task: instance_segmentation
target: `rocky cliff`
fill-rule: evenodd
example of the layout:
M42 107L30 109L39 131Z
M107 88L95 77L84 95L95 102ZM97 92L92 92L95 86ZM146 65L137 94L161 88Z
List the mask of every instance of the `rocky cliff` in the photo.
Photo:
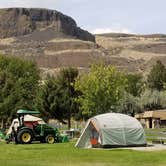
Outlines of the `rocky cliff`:
M68 67L70 66L75 67L81 70L85 70L93 63L104 56L104 53L101 47L95 43L95 37L88 32L79 28L76 23L72 18L54 10L40 9L13 8L7 9L0 9L0 55L17 56L26 59L35 61L41 70L43 76L48 73L53 74L57 72L61 67Z
M39 9L12 8L8 9L0 9L0 54L12 56L16 56L30 60L34 60L38 65L42 72L42 77L49 73L55 75L59 68L72 66L84 71L88 69L91 64L94 63L103 61L107 64L113 65L122 70L132 72L141 72L146 74L155 62L157 60L161 60L166 65L166 35L161 34L147 35L119 34L120 33L103 34L94 36L88 32L79 28L74 20L70 17L66 16L59 12L53 10Z
M41 9L29 8L31 9L23 8L9 8L7 9L0 9L0 38L13 37L26 35L35 33L36 31L36 40L38 39L42 40L39 36L44 33L43 32L43 31L48 34L43 36L43 40L48 38L63 37L72 37L83 40L95 42L95 37L88 32L79 28L76 23L72 18L54 10ZM39 33L42 32L41 34Z

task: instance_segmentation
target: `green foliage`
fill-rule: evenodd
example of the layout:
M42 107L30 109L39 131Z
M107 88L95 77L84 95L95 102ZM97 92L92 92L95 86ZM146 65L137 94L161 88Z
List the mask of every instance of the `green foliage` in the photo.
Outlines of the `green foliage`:
M57 87L55 78L51 77L48 76L47 80L39 86L39 88L35 101L35 109L41 112L42 118L46 121L50 120L48 119L53 117L55 118L61 116L61 112L58 112L59 114L54 113L54 110L56 110L57 104L57 93L56 95Z
M77 79L76 84L75 86L76 90L80 91L82 94L77 100L80 104L81 105L82 113L87 118L98 114L107 112L111 111L115 111L115 108L117 105L122 96L122 92L124 89L126 85L126 80L125 75L118 71L113 67L111 66L106 67L103 65L93 65L91 68L90 72L87 74L82 76L81 78Z
M160 62L162 61L157 61L156 63L151 70L149 74L147 79L147 83L149 88L158 90L160 91L164 89L164 85L166 82L166 70L165 66Z
M147 89L147 90L144 91L144 93L142 93L140 101L141 101L141 104L144 110L150 110L159 109L166 108L166 103L165 103L166 101L165 96L166 98L166 93L164 90L163 92L155 90L152 91Z
M0 114L1 120L5 120L5 121L9 120L15 116L16 116L16 110L20 108L31 109L33 108L33 103L38 85L39 76L39 72L36 65L37 64L32 63L34 62L22 60L18 58L10 57L0 56Z
M74 116L78 109L78 107L74 99L77 94L74 89L74 86L75 80L78 74L78 70L73 68L67 68L61 70L57 77L52 77L48 76L48 77L43 85L41 85L36 100L36 109L40 111L42 113L43 117L46 121L50 118L54 118L57 119L65 124L64 120L68 119L68 124L70 129L70 118Z
M65 109L65 116L68 121L68 127L70 130L71 124L71 117L76 117L78 112L79 112L79 108L77 103L76 103L75 99L78 95L78 93L75 89L74 87L76 78L77 78L78 74L78 69L69 67L70 68L62 69L60 72L60 73L57 78L57 81L59 85L62 85L61 89L63 90L62 95L66 97L64 100L64 105L61 107Z
M137 96L141 96L140 95L144 87L143 79L141 74L127 74L126 77L128 81L128 85L126 89L126 91L135 97Z
M117 108L118 112L130 115L134 117L135 113L141 112L142 109L141 108L140 98L138 97L136 97L132 95L129 93L124 92L124 94L122 98L121 98L119 102L119 106Z
M160 104L161 104L163 109L165 109L166 107L166 91L161 91L160 94L160 99L161 97Z
M123 96L120 100L119 102L119 106L117 107L118 111L122 113L129 114L134 117L135 113L141 112L140 96L143 89L144 89L144 85L142 75L140 74L127 74L126 76L128 83L127 87L125 89Z

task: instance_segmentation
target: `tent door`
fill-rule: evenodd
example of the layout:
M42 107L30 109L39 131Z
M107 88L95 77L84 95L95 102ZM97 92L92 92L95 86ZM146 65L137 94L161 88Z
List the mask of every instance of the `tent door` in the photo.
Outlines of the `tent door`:
M98 143L99 137L99 133L98 132L92 123L90 123L90 142L92 146L93 147L97 147L95 146L99 145L99 141Z

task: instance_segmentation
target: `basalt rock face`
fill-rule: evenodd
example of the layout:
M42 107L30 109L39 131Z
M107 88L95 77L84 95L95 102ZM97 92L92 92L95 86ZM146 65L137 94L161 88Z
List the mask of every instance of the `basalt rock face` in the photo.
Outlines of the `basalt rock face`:
M166 65L166 35L162 34L145 35L123 34L113 33L115 34L102 34L94 36L87 32L77 27L76 22L70 17L66 16L59 12L53 10L39 9L13 8L7 9L0 9L0 55L14 56L35 61L40 69L43 78L48 74L56 74L60 68L69 67L77 67L81 72L88 71L91 64L104 62L115 66L121 70L129 72L140 72L144 74L148 73L157 60L161 60L164 65Z
M48 34L47 37L49 36L53 38L58 37L70 37L87 41L91 41L93 42L95 41L95 37L91 34L89 32L85 31L78 27L76 23L72 18L54 10L41 9L29 8L31 9L23 8L9 8L5 9L0 9L0 38L15 37L27 35L34 33L36 34L38 31L38 36L40 36L39 32L44 32ZM36 39L38 39L37 36Z
M6 9L0 9L0 55L11 56L19 57L24 59L29 60L35 61L38 66L41 70L41 74L43 78L48 74L54 75L58 72L60 68L69 67L75 67L82 71L87 71L90 65L95 62L101 59L105 58L105 54L102 47L101 47L95 43L95 37L88 32L78 27L76 23L72 18L54 10L41 9L13 8Z

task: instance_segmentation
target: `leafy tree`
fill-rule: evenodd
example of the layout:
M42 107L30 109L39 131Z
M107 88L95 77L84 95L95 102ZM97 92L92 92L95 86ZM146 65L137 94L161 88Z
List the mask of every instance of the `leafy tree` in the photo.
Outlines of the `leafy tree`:
M119 102L119 106L117 108L118 112L130 115L134 117L136 113L143 111L142 110L141 104L140 102L140 98L138 97L136 97L131 94L124 91L124 95L123 96L120 100Z
M153 90L153 91L146 89L142 94L140 99L142 106L143 109L145 110L149 110L162 109L164 105L163 104L164 102L162 101L165 101L163 97L163 93L159 92L161 91Z
M135 97L137 96L141 96L140 95L144 87L143 79L141 74L127 74L126 77L128 81L128 85L126 89L126 91Z
M78 107L74 99L77 94L77 92L75 92L74 87L75 80L78 74L78 70L74 68L67 68L61 70L57 77L48 77L44 84L40 86L40 90L36 101L36 108L42 112L43 117L47 120L50 118L54 118L57 119L65 124L65 120L68 120L68 128L72 127L71 126L71 117L72 117L77 113L78 109Z
M16 110L20 108L31 109L33 108L33 103L38 85L39 77L39 72L37 67L36 64L30 61L26 61L21 59L12 57L0 56L0 114L1 120L6 121L10 121L15 115L16 117Z
M124 89L126 85L126 80L125 76L121 72L117 71L114 67L110 66L107 67L103 65L93 65L89 73L84 75L78 79L77 80L75 86L76 90L80 91L82 94L79 98L78 96L77 102L80 103L81 107L82 113L86 118L102 113L113 111L115 111L116 106L118 105L118 101L120 100L122 96L122 92Z
M162 91L160 93L160 104L161 104L163 109L166 109L166 90Z
M166 70L165 66L160 62L162 61L157 61L156 63L151 70L149 74L147 79L147 83L149 88L158 90L160 91L164 89L164 85L166 82Z
M75 91L74 87L76 78L77 78L78 74L78 70L74 68L68 67L70 68L62 69L60 72L60 74L57 80L60 86L61 84L63 85L62 90L63 88L64 92L63 94L65 94L66 98L64 101L65 105L64 106L67 120L68 120L68 127L70 130L71 126L71 117L75 116L77 113L79 109L78 110L78 105L75 100L76 96L77 98L78 93L79 92Z
M51 118L55 118L60 120L63 116L63 112L62 110L58 111L56 111L58 108L58 97L60 97L58 86L55 78L53 77L48 76L45 82L39 86L39 90L37 94L37 96L35 102L35 109L41 112L42 116L45 121L47 121ZM61 120L62 122L63 120L63 119Z

